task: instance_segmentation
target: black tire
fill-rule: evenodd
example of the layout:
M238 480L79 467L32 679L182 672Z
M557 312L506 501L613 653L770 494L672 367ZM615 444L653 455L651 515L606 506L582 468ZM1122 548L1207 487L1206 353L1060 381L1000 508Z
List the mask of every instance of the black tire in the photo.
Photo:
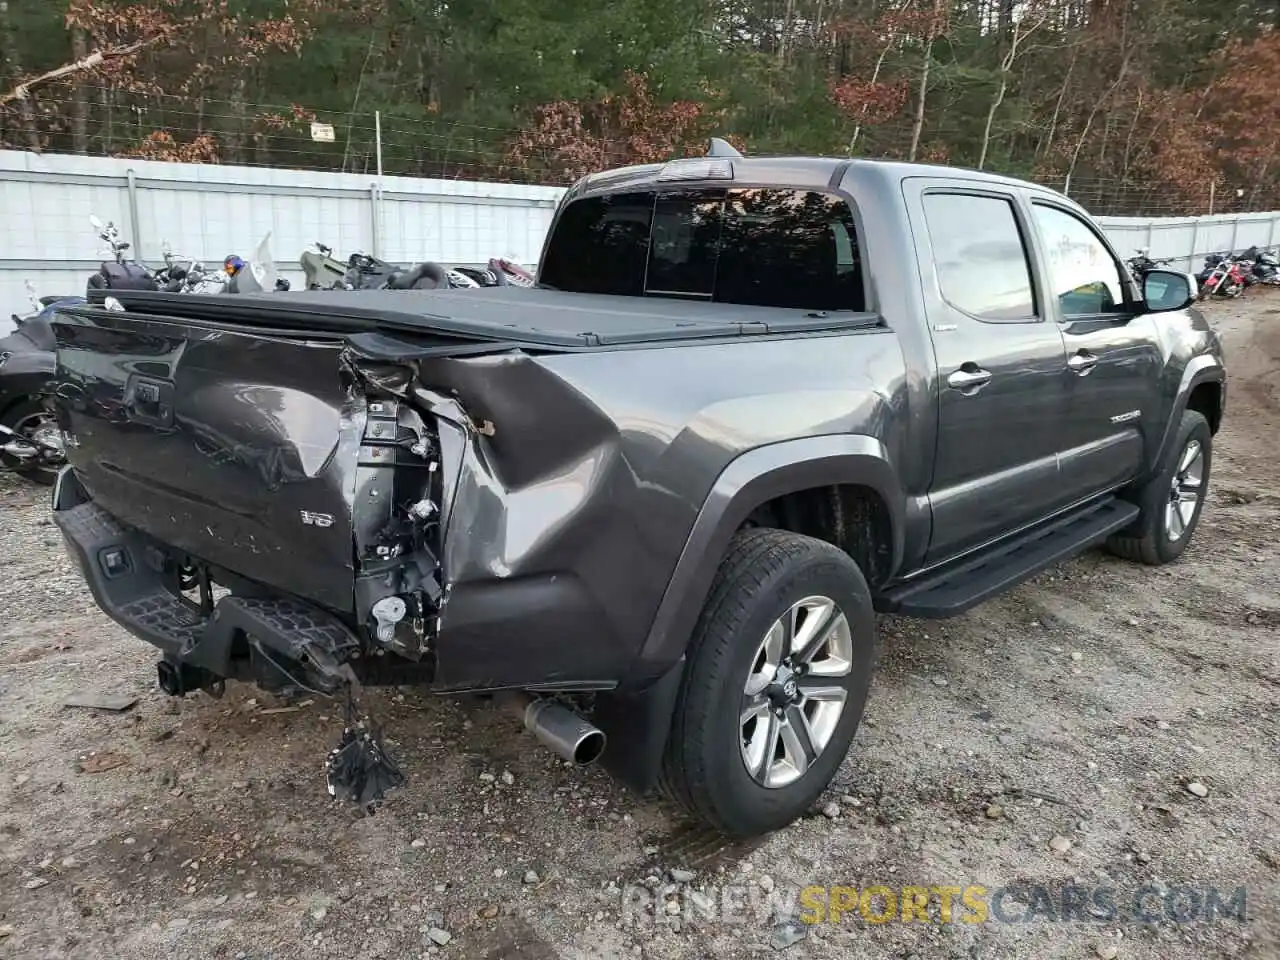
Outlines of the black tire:
M1188 410L1182 414L1178 429L1158 471L1136 494L1134 501L1142 511L1134 526L1108 539L1106 548L1116 555L1125 559L1150 565L1160 565L1176 561L1185 550L1193 535L1203 509L1211 474L1213 437L1207 420L1200 412ZM1170 531L1166 516L1174 485L1183 458L1192 443L1198 443L1203 466L1193 513L1177 537Z
M875 617L866 581L853 559L836 547L815 539L775 529L753 528L737 534L720 565L693 636L665 754L661 782L662 791L690 814L733 836L755 836L783 827L809 810L831 780L847 752L864 710L874 662ZM766 632L797 602L814 594L831 599L847 617L851 639L850 671L839 683L847 689L843 709L824 748L794 783L779 787L765 787L750 775L742 751L744 725L741 719L743 690Z
M43 485L52 485L56 479L61 463L51 464L46 461L37 461L30 465L21 466L17 460L7 454L0 454L0 459L6 467L25 479ZM34 398L28 398L17 403L5 410L0 417L0 424L11 430L18 431L20 425L31 417L41 415L45 411L40 401ZM10 438L4 437L5 442Z

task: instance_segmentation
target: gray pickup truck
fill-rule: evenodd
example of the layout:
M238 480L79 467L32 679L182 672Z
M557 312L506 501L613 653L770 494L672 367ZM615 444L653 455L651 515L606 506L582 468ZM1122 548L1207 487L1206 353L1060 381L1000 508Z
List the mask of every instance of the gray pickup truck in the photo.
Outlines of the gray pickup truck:
M774 830L810 809L842 762L858 727L872 678L877 611L932 618L953 616L1094 544L1148 565L1176 561L1198 524L1226 393L1219 341L1195 309L1189 275L1152 269L1139 286L1086 212L1061 195L1030 183L946 167L845 159L745 158L714 147L708 157L597 173L575 184L558 205L532 289L280 293L224 298L131 291L57 315L57 407L69 463L54 486L53 514L100 607L125 628L162 650L158 681L166 693L221 692L228 679L343 698L351 723L327 762L332 794L371 806L406 777L385 749L363 687L387 683L494 696L565 758L595 760L640 792L658 786L692 814L736 836Z

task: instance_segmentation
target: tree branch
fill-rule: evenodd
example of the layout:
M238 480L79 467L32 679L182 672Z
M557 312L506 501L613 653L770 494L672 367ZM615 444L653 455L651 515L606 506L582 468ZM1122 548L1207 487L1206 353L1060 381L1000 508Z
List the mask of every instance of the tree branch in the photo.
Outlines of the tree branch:
M130 56L162 40L165 34L159 34L126 46L103 51L95 51L87 56L35 77L20 84L7 93L0 96L0 106L14 101L22 101L28 98L31 88L37 85L60 79L69 75L95 69L109 60Z

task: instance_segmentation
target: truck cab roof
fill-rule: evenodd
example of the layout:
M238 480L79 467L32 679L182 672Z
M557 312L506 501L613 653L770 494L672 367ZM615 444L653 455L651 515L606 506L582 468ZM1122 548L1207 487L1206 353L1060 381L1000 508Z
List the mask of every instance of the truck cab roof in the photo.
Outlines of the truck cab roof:
M722 187L759 185L780 186L817 190L834 188L849 174L866 183L891 184L912 177L929 177L971 180L1061 195L1040 184L982 170L933 164L865 158L765 156L700 158L622 167L591 174L576 182L569 190L566 199L631 190L663 184L674 189L713 183ZM729 175L697 176L699 162L715 162ZM688 164L689 176L671 176L669 172L681 164Z

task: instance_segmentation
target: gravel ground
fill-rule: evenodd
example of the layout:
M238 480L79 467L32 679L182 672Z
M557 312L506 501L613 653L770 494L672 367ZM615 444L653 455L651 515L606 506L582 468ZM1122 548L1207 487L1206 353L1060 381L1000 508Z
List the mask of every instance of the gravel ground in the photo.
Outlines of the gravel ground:
M1261 295L1206 309L1229 347L1231 384L1209 503L1194 543L1180 564L1153 571L1093 552L951 622L884 619L879 671L864 724L830 794L810 817L756 844L730 844L615 786L601 771L566 769L494 710L390 689L375 697L409 781L376 816L360 818L328 801L322 785L321 756L341 731L333 706L322 701L283 706L255 689L232 684L223 699L168 700L155 689L152 651L100 615L64 555L42 491L2 477L4 613L0 635L0 956L100 958L411 958L748 957L782 950L787 957L1280 958L1280 600L1276 596L1280 556L1280 298ZM877 896L836 923L784 923L805 887L985 886L988 922L901 920L871 922L886 906ZM1212 885L1226 904L1244 886L1246 916L1173 923ZM76 692L136 696L136 705L120 714L62 706ZM1146 886L1148 917L1113 915L1092 889L1114 887L1118 904ZM1073 886L1087 888L1088 909L1061 910ZM1012 888L998 911L995 890Z

